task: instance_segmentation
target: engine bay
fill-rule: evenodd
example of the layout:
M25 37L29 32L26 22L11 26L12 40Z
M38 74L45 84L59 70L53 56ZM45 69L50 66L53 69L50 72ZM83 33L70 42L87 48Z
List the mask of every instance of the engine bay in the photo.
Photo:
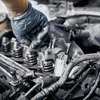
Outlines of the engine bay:
M13 35L13 34L12 30L5 31L4 30L0 39L0 100L100 100L100 84L99 86L100 80L100 17L99 8L93 8L93 10L90 10L90 8L74 8L71 3L69 6L67 10L65 15L60 15L58 17L57 15L55 19L50 21L50 42L46 44L46 43L36 51L29 51L27 55L26 52L26 47L20 44Z

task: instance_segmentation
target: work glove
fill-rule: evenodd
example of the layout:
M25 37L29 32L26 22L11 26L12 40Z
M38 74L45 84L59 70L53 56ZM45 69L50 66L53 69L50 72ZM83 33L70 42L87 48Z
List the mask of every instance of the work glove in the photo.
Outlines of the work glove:
M49 29L49 28L48 24L47 26L43 28L41 32L39 32L37 36L36 35L35 40L34 38L29 48L30 51L32 51L32 49L36 50L37 49L42 45L44 41L48 36L47 37Z

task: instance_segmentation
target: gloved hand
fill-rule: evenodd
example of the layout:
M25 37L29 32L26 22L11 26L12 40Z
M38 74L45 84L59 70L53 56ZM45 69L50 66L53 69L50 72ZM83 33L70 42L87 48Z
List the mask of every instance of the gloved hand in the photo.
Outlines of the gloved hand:
M47 26L43 28L41 32L40 31L34 40L33 40L29 48L29 50L35 49L34 50L39 48L47 37L49 29L49 25L47 25Z
M27 49L30 51L36 51L42 43L43 41L39 39L37 40L33 40L29 48Z

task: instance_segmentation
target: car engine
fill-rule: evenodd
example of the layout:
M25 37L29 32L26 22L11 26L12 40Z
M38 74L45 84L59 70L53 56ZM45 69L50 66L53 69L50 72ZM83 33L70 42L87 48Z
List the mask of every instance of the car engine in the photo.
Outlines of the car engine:
M64 13L63 15L60 9L62 7L59 3L59 7L58 13L54 7L56 14L56 17L52 20L50 20L50 42L46 44L46 43L41 47L37 50L29 51L26 55L26 47L20 44L13 35L9 35L9 34L13 34L12 30L3 31L1 34L3 34L0 38L0 93L0 100L100 100L100 45L100 15L99 8L87 8L89 7L81 8L78 7L75 9L72 3L68 3L66 11L65 15Z

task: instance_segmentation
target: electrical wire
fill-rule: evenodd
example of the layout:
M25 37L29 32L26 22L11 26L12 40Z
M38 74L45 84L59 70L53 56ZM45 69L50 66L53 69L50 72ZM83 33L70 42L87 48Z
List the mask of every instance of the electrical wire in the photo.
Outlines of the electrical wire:
M89 93L83 100L88 100L88 99L92 94L95 90L99 82L100 78L100 71L98 75L98 76L94 85L91 89L91 91Z

